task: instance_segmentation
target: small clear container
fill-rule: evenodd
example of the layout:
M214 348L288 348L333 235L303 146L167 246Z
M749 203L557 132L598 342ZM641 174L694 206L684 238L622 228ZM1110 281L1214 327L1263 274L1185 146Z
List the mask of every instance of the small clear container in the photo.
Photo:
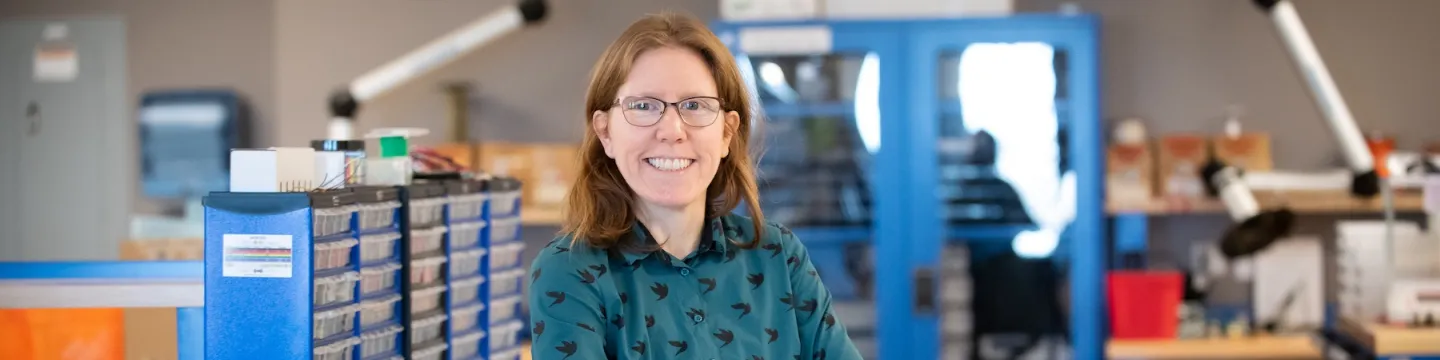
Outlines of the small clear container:
M398 263L389 263L362 268L360 271L360 292L362 297L379 293L395 290L398 282L397 279L400 275L400 271L403 267Z
M443 219L442 215L447 199L443 197L433 197L435 198L414 199L409 201L409 205L410 223L414 226L428 226L441 223Z
M440 309L443 304L443 300L442 295L447 289L445 285L439 285L429 288L411 291L411 314L420 314Z
M313 339L318 340L325 339L337 335L347 333L354 331L355 325L355 318L360 308L360 304L354 304L342 307L319 312L313 315Z
M400 335L404 330L403 326L395 325L389 327L364 333L360 335L361 359L366 359L384 354L395 354L399 344Z
M492 352L488 359L491 360L518 360L522 359L522 349L517 347L497 352Z
M484 249L473 249L464 251L456 252L451 253L449 262L450 270L449 275L452 279L469 277L474 275L479 274L483 256L488 252Z
M452 281L450 284L451 302L452 306L469 304L477 299L480 291L480 285L484 283L485 277L473 277L463 280Z
M340 206L335 207L315 209L312 215L313 231L315 237L325 237L345 233L351 231L351 221L358 208L355 206Z
M391 295L369 300L366 300L361 303L360 323L362 328L397 320L397 310L403 297L398 294Z
M459 221L477 219L482 216L485 203L488 199L488 195L483 193L476 193L474 194L456 195L449 198L450 203L448 217L449 221Z
M491 254L490 270L493 272L519 267L521 263L522 252L525 244L520 242L514 242L506 244L493 246L491 248L492 256Z
M356 346L361 343L361 339L357 337L342 339L328 344L316 346L313 351L313 355L312 360L351 360Z
M520 307L522 300L522 296L518 294L501 298L492 299L490 303L490 308L488 324L498 324L517 319L519 314Z
M480 312L485 309L484 304L476 304L461 308L451 310L450 317L451 334L457 334L464 333L476 329L478 324L480 324L479 320Z
M339 268L347 266L351 264L351 254L358 243L354 238L325 242L314 245L314 270L320 271Z
M479 352L480 341L487 335L482 331L471 333L453 338L451 342L450 354L452 359L470 359L476 356Z
M438 226L427 228L410 230L411 255L422 254L438 251L442 249L442 241L447 230L445 226Z
M451 224L449 227L449 248L453 250L459 250L473 248L479 244L481 231L485 228L487 223L482 220L468 222Z
M517 209L520 197L520 191L515 190L513 191L495 192L490 194L491 198L490 207L490 213L492 218L499 216L505 216L514 215Z
M411 325L410 340L411 345L417 345L426 343L440 338L444 335L443 328L448 317L442 313L431 317L414 321Z
M444 343L440 343L429 347L417 350L412 353L412 359L417 360L442 360L446 358L446 350L448 350L448 345Z
M396 224L396 211L400 206L399 201L387 201L383 202L358 204L358 214L360 231L366 231L394 227Z
M442 268L447 261L444 255L437 256L411 261L411 285L422 285L432 283L442 279Z
M491 244L499 244L518 240L518 235L521 223L519 217L513 216L498 218L492 217L490 224L490 236Z
M523 327L523 323L519 320L515 320L507 323L492 326L490 332L491 339L490 344L490 351L495 352L519 346L519 334Z
M526 271L523 269L515 269L503 272L491 274L492 284L490 294L492 298L505 296L512 294L518 294L521 289L521 285Z
M397 253L398 243L401 237L401 233L396 232L383 233L364 235L359 238L360 248L360 256L362 264L395 258Z
M353 302L356 296L356 287L361 277L359 272L352 271L339 274L314 279L313 305L317 307L336 303L347 302Z

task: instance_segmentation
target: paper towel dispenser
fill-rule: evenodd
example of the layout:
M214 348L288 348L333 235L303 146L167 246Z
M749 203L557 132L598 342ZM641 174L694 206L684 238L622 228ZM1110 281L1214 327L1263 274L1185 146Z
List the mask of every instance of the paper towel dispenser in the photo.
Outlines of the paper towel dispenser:
M149 92L142 97L139 113L142 191L146 196L156 198L184 198L202 195L212 191L225 191L228 187L229 149L245 146L247 141L248 110L242 98L235 92L228 90L181 90Z

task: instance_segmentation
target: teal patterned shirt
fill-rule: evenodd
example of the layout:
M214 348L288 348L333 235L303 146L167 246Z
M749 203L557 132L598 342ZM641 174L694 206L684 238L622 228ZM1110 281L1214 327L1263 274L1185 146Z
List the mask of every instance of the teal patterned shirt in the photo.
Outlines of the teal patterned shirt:
M529 306L532 325L532 357L536 360L639 359L760 360L841 360L862 359L831 309L832 297L820 280L803 246L789 230L776 224L766 225L757 247L748 250L729 242L746 243L755 237L751 218L730 214L708 222L696 251L682 260L663 251L635 252L598 249L563 236L541 250L532 264ZM637 224L627 240L654 245L643 227Z

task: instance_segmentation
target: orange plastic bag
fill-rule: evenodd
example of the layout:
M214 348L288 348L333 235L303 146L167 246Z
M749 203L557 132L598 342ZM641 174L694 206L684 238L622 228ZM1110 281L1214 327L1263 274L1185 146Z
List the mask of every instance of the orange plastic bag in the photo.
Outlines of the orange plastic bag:
M122 309L0 309L0 352L5 360L124 360L124 318Z

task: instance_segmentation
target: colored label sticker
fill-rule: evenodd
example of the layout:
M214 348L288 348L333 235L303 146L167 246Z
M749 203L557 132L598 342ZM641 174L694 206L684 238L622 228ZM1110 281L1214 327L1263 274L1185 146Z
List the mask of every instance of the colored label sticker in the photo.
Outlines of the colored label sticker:
M292 278L293 274L293 235L224 234L223 241L222 276L227 277Z

